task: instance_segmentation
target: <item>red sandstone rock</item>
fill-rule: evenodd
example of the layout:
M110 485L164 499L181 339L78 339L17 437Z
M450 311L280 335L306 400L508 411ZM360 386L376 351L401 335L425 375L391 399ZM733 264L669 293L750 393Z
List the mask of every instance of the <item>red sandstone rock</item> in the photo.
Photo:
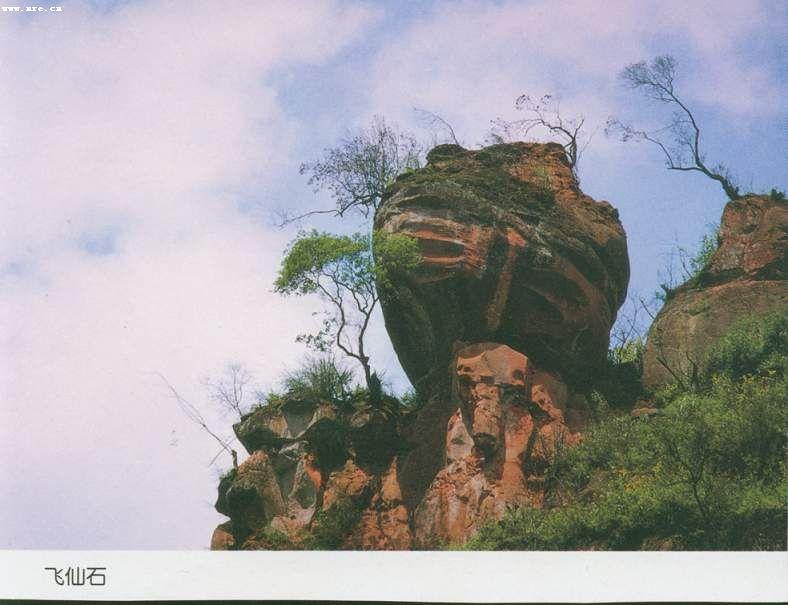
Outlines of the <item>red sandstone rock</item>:
M485 520L501 517L510 505L540 505L544 497L544 483L541 476L558 448L573 445L581 437L564 423L564 412L569 396L568 388L553 374L535 370L527 357L505 345L494 343L476 343L457 351L456 372L460 405L447 423L446 465L436 476L414 513L414 541L421 547L464 542Z
M737 319L750 314L764 314L771 311L788 309L788 282L785 277L788 259L788 203L765 196L750 196L728 203L723 213L720 231L721 243L707 267L696 279L681 286L659 312L650 329L644 360L644 382L647 387L655 389L676 379L688 380L694 372L703 368L709 350Z
M410 527L410 515L402 500L401 490L398 482L396 460L392 460L392 463L380 479L379 487L372 496L369 506L363 512L360 522L347 541L347 547L365 550L408 550L413 542Z
M615 210L606 202L598 202L581 193L560 145L516 143L473 151L454 146L440 146L430 153L427 168L400 176L385 197L375 217L375 227L384 231L411 235L418 240L424 261L414 274L394 278L396 294L381 297L386 324L401 363L417 388L437 368L445 368L451 361L455 342L501 342L526 354L545 369L565 375L586 374L605 359L610 328L625 294L629 275L626 239Z
M232 523L228 521L219 525L214 531L211 539L210 548L212 550L233 550L235 546L235 540L231 530L232 526Z

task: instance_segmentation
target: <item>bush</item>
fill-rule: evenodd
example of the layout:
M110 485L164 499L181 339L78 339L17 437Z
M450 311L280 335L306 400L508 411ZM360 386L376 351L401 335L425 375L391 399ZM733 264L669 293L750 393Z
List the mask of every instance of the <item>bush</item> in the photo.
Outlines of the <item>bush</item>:
M735 323L726 335L717 342L710 352L707 368L708 375L721 374L737 380L746 375L764 375L773 372L785 377L788 346L788 313L776 312L760 317L746 317Z
M346 538L361 518L363 507L349 497L345 496L338 499L329 508L320 510L316 513L308 536L304 541L303 546L309 550L334 550L341 549Z
M269 526L266 526L256 531L248 540L254 546L254 550L298 550L297 545L284 533Z
M338 406L346 405L350 398L353 373L332 356L316 358L307 358L301 367L288 373L282 383L284 391L291 397L308 401L328 401Z

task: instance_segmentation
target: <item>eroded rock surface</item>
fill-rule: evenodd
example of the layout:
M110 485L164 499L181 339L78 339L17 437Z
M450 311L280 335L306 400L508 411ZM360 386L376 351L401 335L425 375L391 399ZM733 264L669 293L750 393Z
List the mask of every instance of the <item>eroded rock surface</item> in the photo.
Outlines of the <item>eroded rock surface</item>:
M418 240L424 261L414 274L394 276L395 288L380 297L386 326L402 366L427 404L404 434L414 448L400 460L400 479L406 504L413 510L444 463L445 428L453 412L451 385L458 345L488 342L503 344L527 356L537 367L582 392L605 359L611 326L626 295L629 273L626 239L615 209L608 203L595 201L581 192L559 144L513 143L472 151L453 145L441 145L430 152L426 168L400 176L384 198L375 219L375 227L393 233L409 234Z
M694 373L703 369L709 349L739 318L751 314L758 315L773 311L788 309L788 282L785 277L788 266L788 203L784 200L763 196L748 196L728 203L723 213L720 230L720 244L706 268L693 280L678 288L657 315L650 330L644 360L644 382L647 387L655 389L677 379L685 381L691 380Z
M448 422L444 468L440 470L415 511L414 522L415 542L422 547L464 542L485 520L501 517L508 507L519 505L541 506L545 492L545 471L557 452L578 442L581 437L578 431L585 423L584 405L568 410L569 401L579 401L571 396L565 384L552 374L537 370L526 356L505 345L494 343L475 343L457 351L455 382L458 406ZM571 426L566 421L570 413L575 417Z

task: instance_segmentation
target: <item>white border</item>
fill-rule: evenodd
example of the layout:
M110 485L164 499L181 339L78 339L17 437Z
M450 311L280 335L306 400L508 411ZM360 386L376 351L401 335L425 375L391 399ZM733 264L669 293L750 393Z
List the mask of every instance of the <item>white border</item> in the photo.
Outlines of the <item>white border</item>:
M644 553L640 552L610 553L567 552L557 553L363 552L49 551L0 551L0 598L31 599L141 600L146 599L223 599L374 600L440 602L468 602L721 601L788 602L788 553ZM108 584L104 587L59 587L44 567L62 566L106 566Z

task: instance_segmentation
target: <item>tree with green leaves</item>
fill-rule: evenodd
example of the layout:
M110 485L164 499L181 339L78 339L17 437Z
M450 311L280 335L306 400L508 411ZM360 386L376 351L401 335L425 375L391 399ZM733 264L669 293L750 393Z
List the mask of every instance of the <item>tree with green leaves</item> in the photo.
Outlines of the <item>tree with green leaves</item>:
M677 61L669 55L655 57L649 64L643 61L628 65L619 75L624 84L630 88L641 92L649 99L668 105L673 111L667 124L653 131L640 130L613 117L608 119L606 133L618 135L623 142L634 141L647 141L658 147L663 154L667 168L671 170L690 172L699 172L719 183L730 200L739 199L740 193L730 169L721 162L709 167L700 145L701 131L695 116L684 101L679 97L675 89Z
M318 351L327 352L333 345L346 356L355 360L361 365L372 403L379 403L381 391L379 378L373 370L365 346L365 339L372 315L379 300L378 288L391 288L390 278L393 273L412 270L422 261L416 241L409 236L376 232L372 235L336 235L315 230L300 233L287 250L275 283L275 291L285 295L298 295L317 294L327 305L322 326L316 333L299 335L297 340Z

